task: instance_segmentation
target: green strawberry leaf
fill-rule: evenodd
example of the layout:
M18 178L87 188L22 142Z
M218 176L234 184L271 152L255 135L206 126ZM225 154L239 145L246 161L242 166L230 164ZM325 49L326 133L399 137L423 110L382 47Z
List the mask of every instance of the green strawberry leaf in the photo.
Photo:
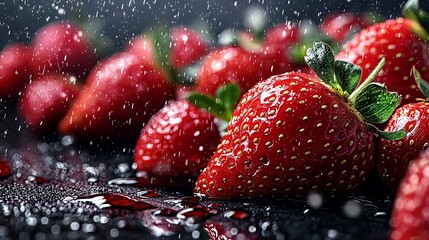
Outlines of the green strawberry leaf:
M239 85L230 83L225 85L218 88L216 94L217 99L219 99L220 103L224 106L226 111L231 115L227 118L230 119L232 115L232 113L236 106L241 95L241 91Z
M225 119L226 117L225 115L226 111L225 107L219 103L213 98L207 95L195 92L192 93L191 93L187 96L187 100L196 106L202 109L204 109L216 116L222 119Z
M385 86L380 84L374 83L370 83L364 88L362 90L357 96L355 100L355 108L362 116L367 123L371 123L378 124L382 123L388 120L398 106L400 102L400 98L397 93L389 92Z
M378 136L384 139L393 141L395 140L399 140L405 137L406 135L406 131L403 129L394 132L382 131L375 126L371 124L367 124L367 127L374 133Z
M171 36L170 29L165 25L158 25L147 33L147 35L152 41L154 49L153 48L156 63L167 73L173 78L175 75L170 63L171 41Z
M418 0L409 0L404 6L402 10L402 15L407 18L416 22L420 24L421 28L423 28L425 32L423 34L426 38L428 37L429 29L429 14L421 9L419 6L419 4Z
M338 60L336 61L335 62L335 74L338 82L342 89L350 94L351 93L355 90L359 82L361 77L362 71L361 67L358 66L354 64L347 62Z
M227 84L218 88L216 94L216 98L201 93L193 92L188 95L187 100L198 107L206 110L219 118L228 122L231 118L234 110L238 101L241 96L241 92L240 87L236 84Z
M413 67L413 74L418 87L422 93L427 97L425 98L429 98L429 83L422 79L421 75L415 67Z
M307 54L304 58L305 61L309 66L317 75L322 81L331 86L335 89L338 89L338 84L335 77L335 73L334 54L331 48L326 43L317 41L313 43L313 47L307 50Z

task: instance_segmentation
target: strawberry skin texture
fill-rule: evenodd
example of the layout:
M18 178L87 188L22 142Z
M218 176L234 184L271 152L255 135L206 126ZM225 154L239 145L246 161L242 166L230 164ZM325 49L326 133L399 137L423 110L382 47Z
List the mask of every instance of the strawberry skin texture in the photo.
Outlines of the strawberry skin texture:
M135 148L134 160L137 166L137 170L146 172L149 176L158 177L163 177L167 179L171 177L176 178L186 183L190 178L194 180L205 166L220 142L220 133L214 121L214 116L204 110L198 108L185 100L180 100L171 103L155 114L143 129Z
M91 68L96 62L96 57L92 48L88 40L84 35L81 29L75 24L68 22L55 22L45 26L38 30L32 42L32 60L31 67L32 73L36 76L44 75L48 73L60 73L71 74L80 77L85 77Z
M429 206L429 151L424 151L415 159L411 163L404 177L401 182L394 204L392 214L391 223L390 240L396 240L421 239L429 239L429 220L427 214L427 210Z
M272 74L265 72L267 71L263 64L262 58L256 53L244 49L240 47L225 47L214 50L207 55L204 59L196 80L195 89L196 91L210 95L215 95L216 91L219 87L228 83L237 83L241 88L242 92L249 90L252 86L265 77L268 77Z
M287 195L298 195L303 196L313 191L329 194L350 192L362 183L373 166L374 151L373 136L366 128L361 119L339 96L315 77L301 73L290 72L282 75L274 76L260 82L244 95L233 114L232 120L217 150L199 177L194 191L212 198L228 198L283 197Z
M0 99L17 99L20 91L22 91L25 86L30 80L30 75L27 69L30 55L30 50L26 45L18 43L8 44L1 52L0 55Z
M410 161L417 157L422 150L426 149L429 145L429 103L425 102L420 102L416 103L411 103L398 108L389 121L385 129L387 131L397 131L401 129L405 129L407 133L403 139L395 141L381 139L377 167L379 174L384 181L393 188L397 188L408 167Z
M207 41L193 30L189 28L185 27L174 27L171 32L172 39L171 56L171 64L174 69L179 69L185 67L194 63L198 60L205 55L208 49L208 45Z
M114 55L99 64L89 75L81 93L72 106L63 120L59 123L59 132L63 134L69 134L76 135L82 138L87 139L110 137L122 139L129 139L135 135L138 137L138 132L154 113L163 107L174 95L174 89L170 84L167 76L147 62L143 61L132 54L123 52Z
M361 81L363 81L372 71L382 57L386 57L386 63L374 81L385 84L389 91L396 92L402 97L401 105L414 102L416 98L425 98L416 85L412 73L413 65L421 74L423 79L429 79L429 72L427 68L429 64L429 53L427 50L427 44L412 31L413 22L405 18L389 19L384 22L376 24L364 29L360 32L349 42L344 45L342 50L335 57L361 66L363 71Z
M78 86L72 84L66 76L58 75L49 75L38 79L28 84L20 98L18 110L25 121L36 133L41 134L55 131L59 122L66 114L73 100L78 96L80 89Z
M152 42L150 38L144 36L141 36L131 39L128 44L123 51L131 53L138 57L139 57L144 61L146 61L152 64L155 64L155 58L153 50Z

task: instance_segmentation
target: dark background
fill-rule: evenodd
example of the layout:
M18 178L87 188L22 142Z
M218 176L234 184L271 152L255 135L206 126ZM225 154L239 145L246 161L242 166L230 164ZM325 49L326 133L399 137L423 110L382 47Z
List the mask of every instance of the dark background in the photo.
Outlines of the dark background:
M191 24L196 20L202 20L207 23L211 32L215 34L228 27L241 28L245 11L250 6L260 6L267 11L269 18L269 25L290 20L311 19L317 23L329 13L347 10L352 11L375 11L388 18L399 16L401 8L405 1L399 0L285 0L281 1L275 0L149 0L84 0L80 1L68 0L0 0L0 47L2 48L6 43L16 41L29 42L37 29L47 23L61 19L85 19L85 18L102 20L104 27L104 33L112 38L117 48L121 48L125 41L132 36L142 32L146 27L161 23L168 23L172 25L185 24ZM429 1L423 0L420 5L427 6Z

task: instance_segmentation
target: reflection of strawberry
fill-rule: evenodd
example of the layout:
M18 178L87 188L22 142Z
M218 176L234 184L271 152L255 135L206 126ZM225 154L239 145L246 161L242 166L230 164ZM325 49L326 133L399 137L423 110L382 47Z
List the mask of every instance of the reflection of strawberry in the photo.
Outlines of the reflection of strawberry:
M208 112L197 107L185 100L180 100L169 104L157 113L153 117L145 126L142 131L136 146L134 160L137 165L137 170L146 172L147 175L155 177L163 177L167 179L170 177L175 177L185 183L189 182L190 179L196 178L204 167L216 148L220 140L219 131L214 121L214 116ZM181 184L176 181L175 184Z
M6 99L10 98L15 99L17 98L19 93L24 87L26 83L30 81L30 75L27 68L30 57L30 53L29 49L26 45L15 43L6 46L1 52L0 55L0 99Z
M75 101L65 117L60 123L59 128L60 133L77 135L83 138L117 137L129 139L134 136L138 135L138 132L154 113L163 107L168 100L172 99L174 90L165 74L150 64L129 53L119 53L102 62L91 72L81 93Z
M392 240L425 239L429 239L429 231L427 227L429 223L427 215L427 210L429 206L429 174L429 151L424 151L415 159L411 163L405 175L400 184L398 192L395 200L392 214L390 238Z
M422 75L424 79L429 79L429 71L426 69L429 64L429 54L426 41L420 35L424 26L419 26L417 22L404 18L398 18L389 20L371 26L362 30L351 40L344 46L342 51L338 53L337 58L352 62L362 67L363 71L363 79L370 74L370 72L382 57L386 57L386 64L383 70L375 79L375 81L385 84L388 90L397 92L402 98L401 105L416 101L415 99L424 97L415 84L412 77L412 69L414 65ZM408 11L411 15L415 14L414 18L420 14L415 5L409 6Z
M72 101L76 98L79 93L79 88L71 82L71 78L60 75L47 75L29 83L25 89L23 94L20 99L20 103L18 109L21 115L29 126L37 132L41 134L50 131L55 131L59 122L65 115Z
M419 102L410 103L398 108L389 121L385 129L387 131L395 131L403 128L407 133L403 139L394 141L383 139L380 140L380 147L377 167L379 174L383 180L393 188L397 188L408 167L409 162L418 156L420 152L429 146L429 118L428 114L429 110L429 104L426 99ZM418 85L424 90L422 92L429 95L429 89L428 84L421 79L419 73L415 73Z
M70 22L55 22L47 25L38 30L32 42L32 61L31 66L32 74L37 75L43 75L49 73L59 73L72 74L81 77L85 76L93 65L95 64L96 58L94 50L90 45L88 38L86 38L80 27Z
M307 61L320 78L305 74L292 72L271 77L257 84L243 96L232 116L231 121L221 143L196 183L195 192L215 198L229 198L282 197L286 195L305 195L311 191L319 191L325 194L340 194L352 191L364 181L373 165L374 157L373 135L369 129L381 136L391 138L403 137L403 131L392 133L381 132L369 123L385 122L390 116L399 102L399 98L396 94L388 93L382 85L368 83L373 79L367 79L362 87L355 89L360 77L360 68L351 64L334 60L334 54L326 44L319 42L308 52Z

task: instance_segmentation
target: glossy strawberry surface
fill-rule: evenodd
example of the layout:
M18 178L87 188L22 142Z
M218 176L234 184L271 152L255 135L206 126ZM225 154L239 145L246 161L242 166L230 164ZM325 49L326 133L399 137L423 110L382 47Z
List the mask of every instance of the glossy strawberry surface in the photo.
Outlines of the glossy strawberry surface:
M146 124L141 133L135 148L134 161L137 165L137 170L142 171L149 176L160 177L167 179L172 178L188 184L190 180L194 180L205 166L215 150L220 140L220 133L214 121L214 117L208 112L197 107L185 100L179 100L171 103L156 113L150 121Z
M28 71L28 64L30 57L30 50L25 44L17 43L6 45L0 53L0 99L14 99L18 98L19 92L23 90L24 86L30 81L30 75Z
M31 70L33 75L43 75L49 73L59 73L72 74L79 77L83 77L89 72L91 67L96 63L96 56L93 48L90 44L89 41L85 36L82 29L74 23L68 22L54 22L44 26L38 30L31 44L32 46L32 57Z
M397 188L408 167L410 161L417 157L422 150L426 149L429 145L429 103L425 102L420 102L416 103L411 103L398 108L389 121L385 129L388 131L396 131L401 129L405 129L407 133L403 139L394 141L381 139L377 167L379 174L383 180L393 188Z
M65 117L60 123L59 128L60 133L76 135L84 139L113 137L115 138L128 139L137 136L144 124L149 120L151 116L165 105L174 95L174 89L170 84L166 75L149 63L138 58L134 55L129 53L119 53L101 62L90 74L81 93L72 106Z
M425 151L412 161L400 184L398 192L396 196L392 213L390 237L391 240L426 239L429 239L429 221L427 213L427 210L429 206L429 152Z
M197 181L195 191L212 198L272 197L283 197L287 195L305 195L311 191L318 191L324 193L341 193L350 192L363 182L373 165L374 151L373 136L366 128L358 114L334 92L317 78L309 75L294 72L272 77L260 82L243 96L234 113L231 121L220 145Z
M427 50L427 44L417 34L413 32L413 21L403 18L397 18L373 25L360 31L353 39L343 46L343 50L339 52L336 58L352 62L362 67L363 71L362 80L366 78L382 57L385 57L386 63L383 69L374 81L385 84L389 91L398 92L402 98L401 104L403 105L407 103L414 102L416 98L425 98L417 87L413 79L412 70L414 65L422 75L423 79L429 79L429 72L427 68L429 64L429 53Z
M171 30L172 43L171 50L171 64L174 69L179 69L185 67L194 63L198 60L205 55L208 50L209 46L207 41L199 34L191 28L185 27L176 27Z
M55 131L60 120L64 117L73 101L79 94L80 88L72 83L70 77L54 74L56 75L48 75L31 82L25 89L20 99L18 110L28 125L39 134L44 134Z

